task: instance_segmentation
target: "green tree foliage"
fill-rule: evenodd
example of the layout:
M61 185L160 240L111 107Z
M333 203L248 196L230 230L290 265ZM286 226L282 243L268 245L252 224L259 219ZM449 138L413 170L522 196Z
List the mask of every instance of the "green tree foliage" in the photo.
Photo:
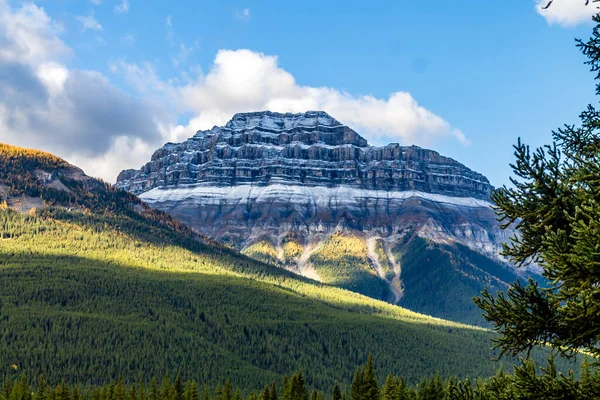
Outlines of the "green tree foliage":
M600 241L600 113L591 105L581 115L581 127L565 126L554 133L554 143L532 151L520 141L515 147L516 161L513 166L516 177L512 179L513 187L500 189L493 194L496 210L506 225L515 223L521 234L504 247L504 254L520 266L535 261L543 268L543 274L550 282L549 287L542 287L531 280L526 286L516 282L507 292L496 299L486 292L475 301L484 310L486 319L494 323L496 329L502 334L496 343L504 352L516 353L541 345L549 345L561 351L583 350L595 356L600 356L600 253L598 249ZM600 72L600 24L594 28L593 37L587 42L579 41L579 46L588 59L593 71ZM600 83L596 91L600 96ZM600 23L600 16L594 19Z
M293 391L277 393L286 400L307 399L312 389L330 390L335 382L350 380L356 364L364 362L370 352L381 368L403 375L411 385L438 370L445 376L486 376L494 373L488 341L492 334L483 330L422 315L341 289L315 283L275 267L255 261L205 240L166 215L145 208L137 198L82 175L67 163L54 170L42 160L13 157L22 150L15 149L0 158L0 185L10 185L6 170L16 174L34 168L27 185L47 190L47 180L59 179L68 190L46 191L47 206L30 213L19 213L9 208L0 209L0 377L22 372L36 378L42 373L49 381L40 398L59 400L68 393L53 389L59 384L101 385L85 394L95 400L140 398L156 400L186 397L186 387L178 373L209 387L202 394L203 400L210 400L216 384L230 378L230 386L220 387L219 400L236 398L235 386L245 393L265 388L262 383L281 379L284 375L300 369L305 373L289 379ZM151 379L147 388L131 387L129 383L169 374L160 382ZM11 195L28 195L18 185L7 187ZM9 400L12 391L7 389L5 400Z
M374 364L372 355L369 355L366 366L361 369L356 370L350 389L350 398L353 400L380 400L380 390L375 372Z
M484 380L458 380L454 378L443 380L439 375L423 379L415 386L406 386L404 378L388 374L383 387L371 387L372 377L377 376L373 362L367 361L367 365L358 369L360 378L354 380L350 386L351 395L364 400L456 400L461 399L480 400L537 399L562 399L581 398L592 399L600 386L598 375L592 371L593 367L583 366L580 380L575 380L573 375L562 375L557 372L555 365L550 363L544 375L538 375L532 362L528 361L522 366L516 368L513 375L506 374L499 370L494 377ZM200 398L204 400L225 400L230 397L234 400L275 400L279 392L282 399L297 400L323 400L327 398L338 400L346 398L346 393L338 383L334 384L331 397L326 397L321 390L316 389L307 384L301 371L289 377L285 376L279 385L275 382L264 385L262 391L246 387L234 387L228 379L224 384L217 385L214 395L210 395L206 385L201 396L196 382L177 378L173 383L167 375L162 379L163 384L159 391L156 378L152 378L149 385L145 385L141 382L128 384L125 379L120 378L115 382L99 385L86 385L81 390L79 386L63 383L50 387L41 378L36 391L30 386L25 376L5 379L0 394L0 400L111 400L119 400L126 394L129 400L142 400L154 397L158 400L172 400L177 395L178 387L183 388L182 397L191 399ZM358 381L358 388L352 389Z
M309 260L316 270L323 282L348 289L374 298L385 299L390 298L390 290L388 284L378 276L376 271L369 261L368 256L367 246L363 239L353 235L340 233L334 233L323 242L311 255Z
M386 377L385 385L384 383L382 390L382 395L381 400L409 400L415 397L415 393L408 388L404 379L390 374Z
M332 395L332 400L342 400L342 393L340 387L338 383L336 383L333 390Z
M513 187L500 189L493 194L496 210L506 226L514 223L521 233L504 247L504 254L519 266L534 262L540 265L549 283L545 288L531 279L526 285L518 281L496 298L486 291L475 301L501 336L494 341L503 353L515 354L539 346L550 346L558 352L569 355L584 352L596 358L600 355L600 114L591 104L580 116L581 126L567 125L553 133L553 143L533 151L519 140L515 148L516 161L512 166L516 177L512 179ZM534 363L528 360L515 371L513 376L497 376L481 388L463 388L463 398L506 398L583 399L600 398L599 376L597 369L585 369L579 382L572 374L564 375L558 372L555 363L551 360L538 376ZM600 81L600 15L593 18L597 24L589 41L578 40L578 46L588 59L587 63ZM493 393L502 393L502 397L491 397ZM600 82L595 92L600 96Z
M494 372L488 332L411 313L400 308L339 289L307 282L281 271L239 256L228 256L197 242L175 237L177 241L159 237L149 241L144 239L145 225L126 219L48 208L31 215L6 210L0 212L0 229L7 238L2 240L0 250L0 359L0 375L10 370L13 363L34 377L43 372L51 380L90 383L99 375L114 379L120 374L136 379L146 376L160 376L166 372L194 371L188 378L213 385L220 376L230 376L233 384L247 386L251 382L269 382L302 367L308 382L318 388L331 387L336 380L350 378L357 362L365 361L371 351L383 369L397 371L413 383L438 369L447 376L487 376ZM148 400L157 400L154 388Z
M519 278L517 274L505 266L466 247L458 244L449 245L433 243L418 237L409 237L399 242L392 250L402 267L402 280L404 284L404 295L398 305L433 316L479 325L489 326L482 316L481 310L473 301L473 297L480 294L484 287L494 295L498 290L506 290L509 286L503 282L512 282ZM448 292L453 293L449 297Z

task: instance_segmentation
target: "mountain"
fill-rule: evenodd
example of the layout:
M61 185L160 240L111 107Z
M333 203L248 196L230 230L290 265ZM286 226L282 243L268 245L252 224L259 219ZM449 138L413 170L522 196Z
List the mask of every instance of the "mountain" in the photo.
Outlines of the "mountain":
M252 389L302 369L310 386L329 390L336 381L350 382L356 366L364 363L370 352L382 374L393 371L414 383L439 371L444 376L490 376L498 365L492 361L488 331L423 315L352 292L318 283L269 264L256 261L201 236L163 212L152 210L135 196L88 177L81 170L50 154L0 144L0 375L6 377L23 374L33 378L43 374L50 384L66 382L88 385L122 377L132 382L177 374L213 387L229 378L234 385Z
M139 170L126 170L119 175L116 186L136 194L154 208L165 211L202 234L217 240L256 258L326 283L339 286L436 316L469 323L484 324L481 314L470 299L486 285L492 290L502 289L521 275L499 255L500 246L515 232L501 229L489 202L493 188L484 176L435 151L392 144L381 147L370 146L358 133L323 112L281 114L267 111L237 114L224 126L202 131L180 144L169 143L155 152L150 161Z

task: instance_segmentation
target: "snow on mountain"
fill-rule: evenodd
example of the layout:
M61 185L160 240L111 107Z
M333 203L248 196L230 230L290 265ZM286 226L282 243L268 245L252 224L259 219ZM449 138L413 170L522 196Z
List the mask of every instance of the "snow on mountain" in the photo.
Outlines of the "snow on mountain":
M342 233L358 237L363 241L378 239L382 248L377 254L398 265L392 250L401 241L414 236L439 245L459 244L485 256L503 268L510 268L499 254L502 245L513 232L500 229L489 200L493 188L485 177L452 159L423 148L393 144L379 147L371 146L358 133L320 110L297 114L266 112L238 113L225 126L199 132L182 143L168 143L154 153L150 161L138 170L125 170L118 176L117 187L133 192L152 206L170 213L196 230L241 250L263 243L273 247L271 256L277 258L282 266L299 272L312 271L311 276L318 276L318 266L311 262L311 252L316 251L334 234ZM285 247L292 237L299 248L296 258L287 257ZM401 271L388 281L397 295L401 284ZM369 260L378 262L369 250Z

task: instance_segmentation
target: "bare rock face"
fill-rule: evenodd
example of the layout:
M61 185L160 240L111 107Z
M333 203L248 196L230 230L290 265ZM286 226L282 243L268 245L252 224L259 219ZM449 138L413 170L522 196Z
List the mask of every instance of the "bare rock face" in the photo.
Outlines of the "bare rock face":
M150 162L138 171L126 170L119 175L117 186L137 194L159 187L173 187L208 183L218 186L232 186L245 184L266 185L276 182L292 185L311 186L342 186L389 191L413 190L459 197L470 197L487 200L492 188L486 178L461 164L436 152L414 146L408 147L392 144L382 147L368 146L367 141L354 131L323 112L309 112L301 114L283 114L267 112L237 114L224 126L198 132L195 136L180 144L168 143L154 153Z
M323 112L313 111L297 114L266 112L236 114L225 126L199 132L181 144L168 143L154 153L150 161L139 170L125 170L118 177L117 187L133 192L153 207L166 211L201 233L243 250L248 249L260 242L269 242L282 266L318 278L320 269L311 262L311 253L333 234L343 232L365 241L377 239L392 264L396 262L392 249L400 241L411 235L441 245L460 244L509 268L498 254L501 245L511 232L501 230L489 203L489 197L493 189L487 178L456 161L431 150L395 144L379 147L371 146L356 132ZM395 287L391 301L401 298L401 273L398 266L396 276L380 277ZM283 249L291 237L301 248L295 259L286 258ZM377 266L376 254L368 257Z

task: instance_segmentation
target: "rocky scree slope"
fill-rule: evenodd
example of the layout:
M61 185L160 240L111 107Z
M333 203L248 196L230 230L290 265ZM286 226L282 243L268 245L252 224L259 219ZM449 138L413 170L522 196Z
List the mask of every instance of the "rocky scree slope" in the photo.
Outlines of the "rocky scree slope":
M475 323L482 322L479 311L472 307L471 297L485 286L502 288L518 274L498 255L502 244L513 232L501 230L488 200L493 188L485 177L460 163L431 150L393 143L382 147L372 146L356 132L324 112L314 111L297 114L267 112L238 113L224 126L202 131L180 144L168 143L154 153L150 161L139 170L125 170L118 177L116 186L136 194L151 206L169 213L198 232L223 242L252 256L318 280L392 302L426 309L434 315ZM402 265L418 257L420 261L419 268L403 271ZM422 259L424 249L436 254ZM418 239L426 244L424 248L412 242ZM418 283L407 289L406 280ZM413 248L420 248L420 254L412 253Z

